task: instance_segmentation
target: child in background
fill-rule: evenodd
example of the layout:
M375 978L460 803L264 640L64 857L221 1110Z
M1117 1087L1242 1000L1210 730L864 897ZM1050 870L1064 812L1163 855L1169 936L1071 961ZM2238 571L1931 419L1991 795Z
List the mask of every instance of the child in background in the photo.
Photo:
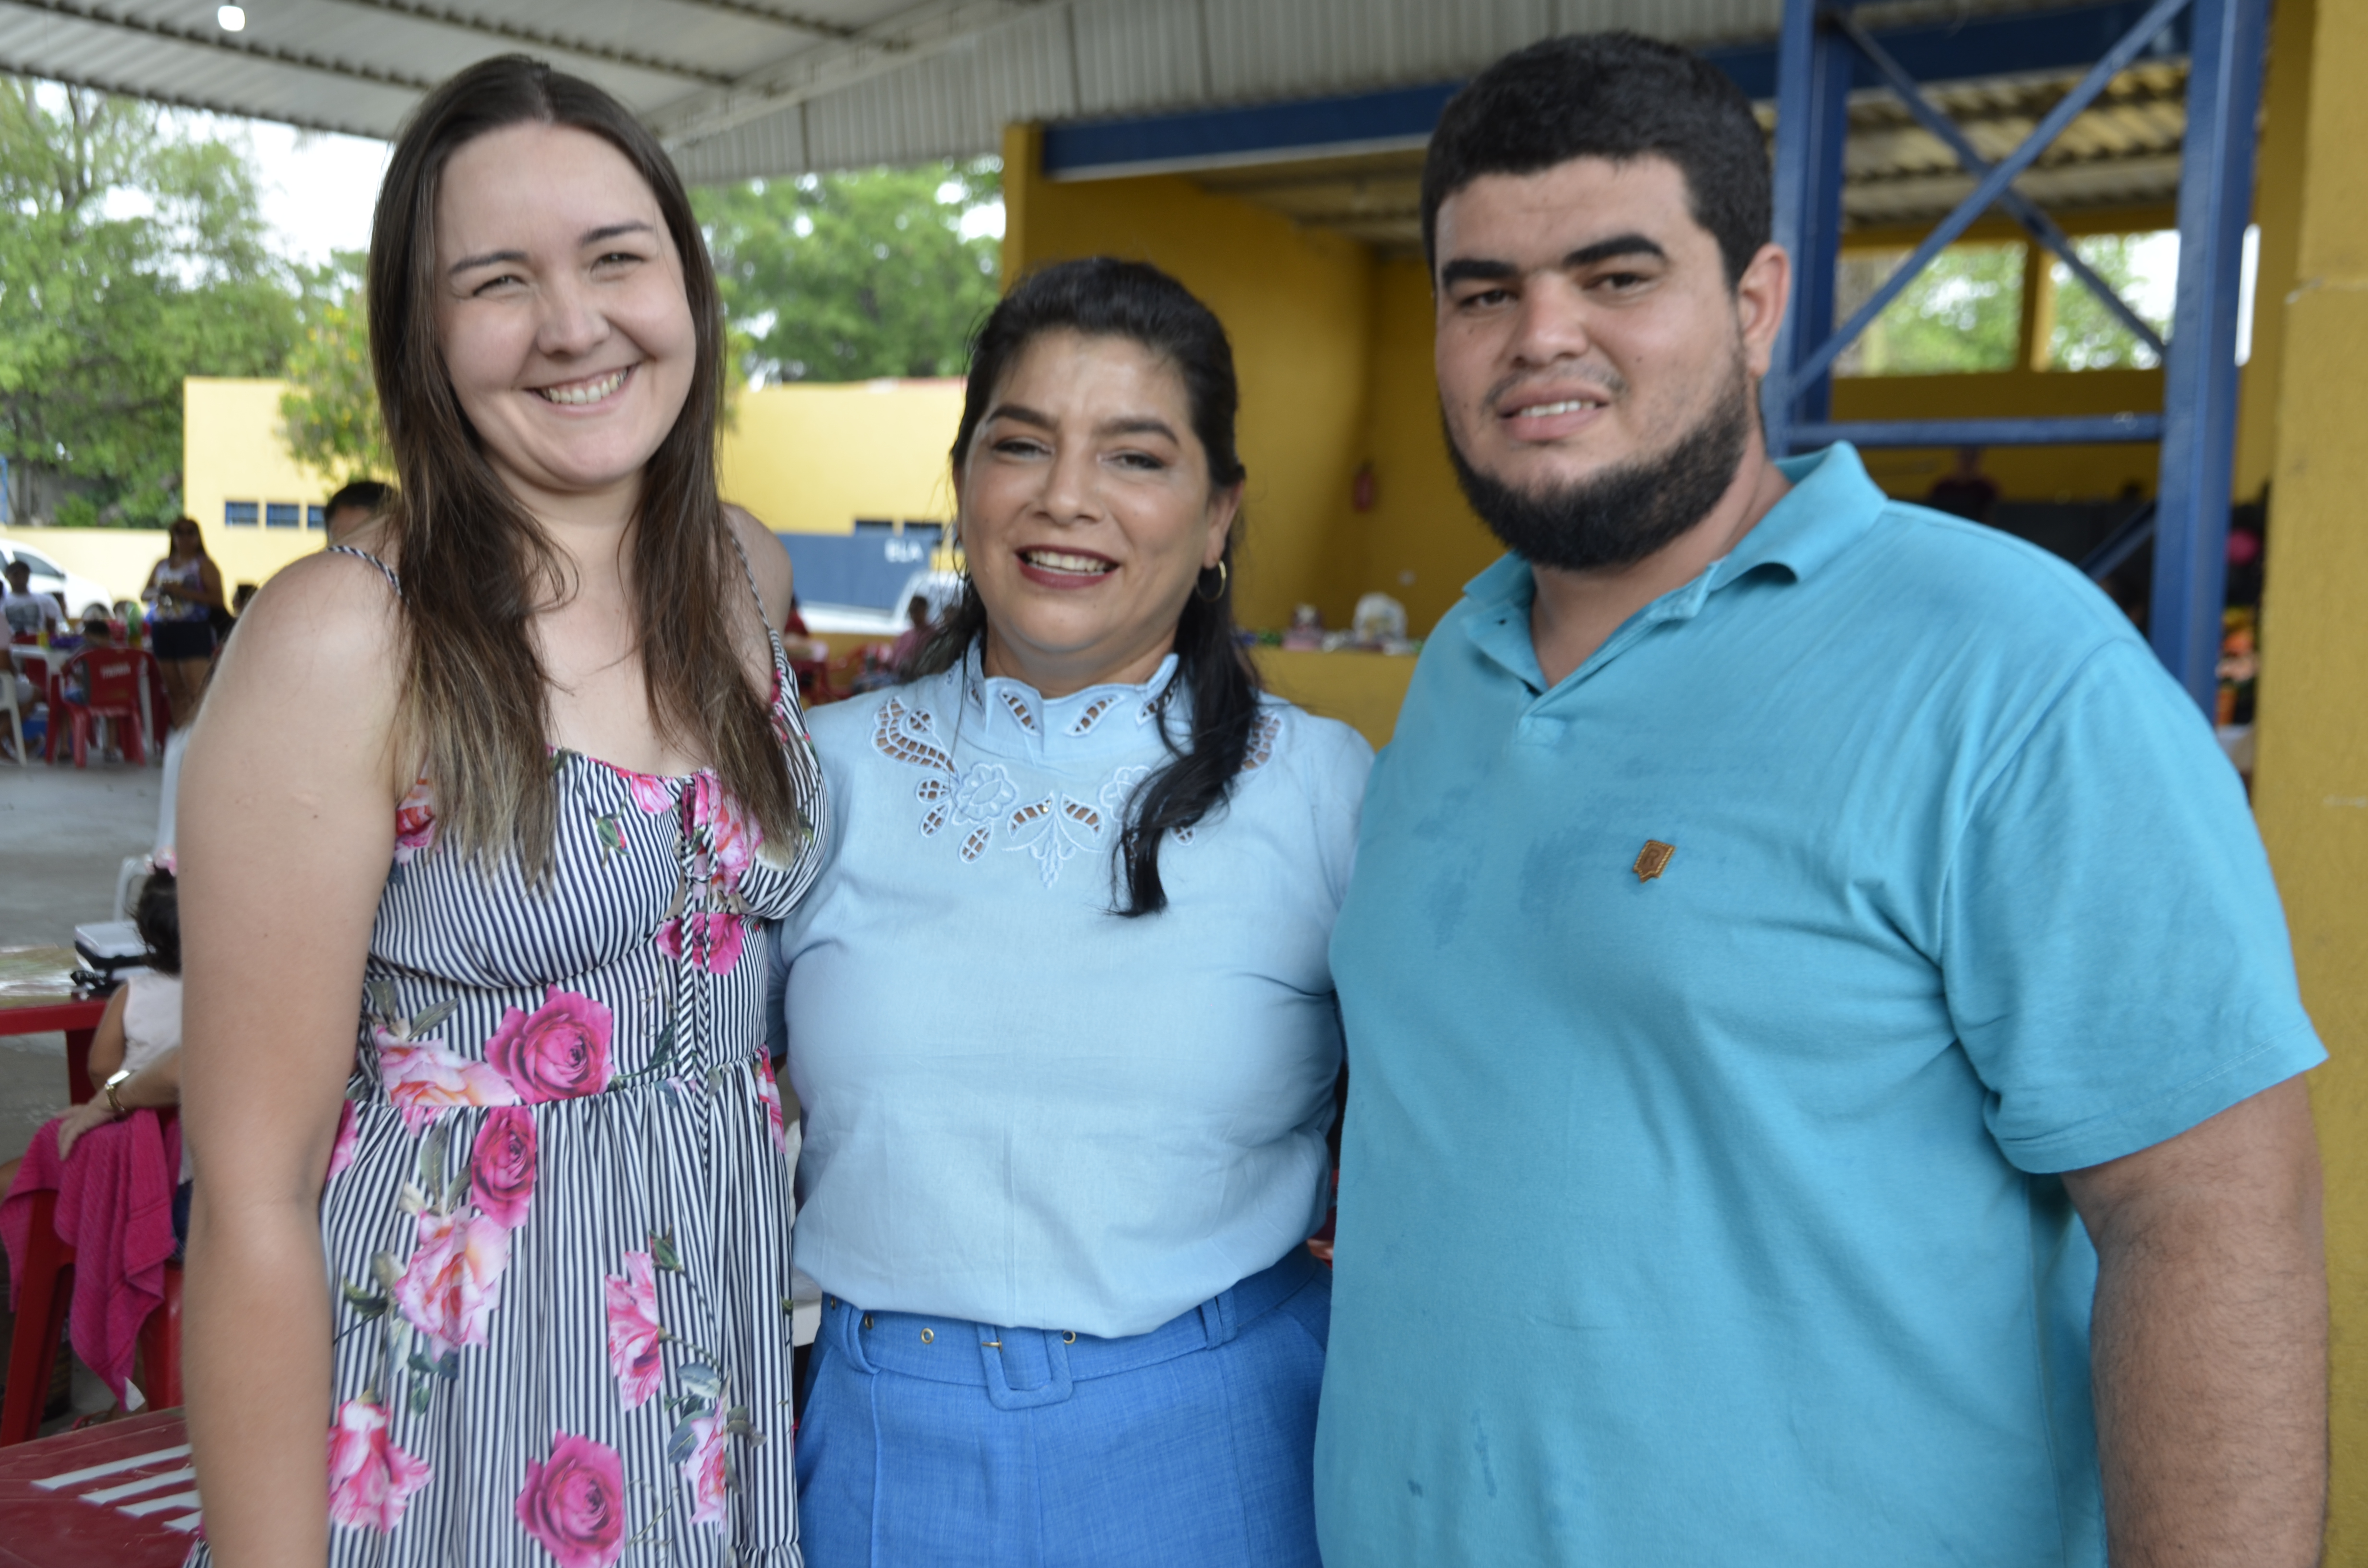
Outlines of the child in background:
M112 995L95 1031L88 1068L102 1090L57 1119L57 1146L61 1161L71 1158L74 1147L87 1131L139 1108L176 1108L179 1096L182 989L176 884L173 871L161 868L151 875L136 903L133 924L148 949L147 968L132 971ZM176 1239L186 1240L189 1176L185 1157L173 1207Z

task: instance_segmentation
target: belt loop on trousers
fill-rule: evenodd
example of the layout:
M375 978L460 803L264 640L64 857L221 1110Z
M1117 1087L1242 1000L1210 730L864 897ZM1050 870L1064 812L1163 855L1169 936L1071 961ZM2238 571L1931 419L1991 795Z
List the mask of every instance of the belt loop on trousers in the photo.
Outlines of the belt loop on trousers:
M865 1332L870 1326L870 1314L862 1313L843 1299L828 1298L825 1302L821 1335L836 1335L839 1347L857 1369L868 1375L878 1369L866 1352Z
M1199 1310L1209 1346L1215 1347L1230 1342L1238 1331L1235 1290L1230 1288L1201 1304Z
M990 1401L996 1408L1009 1410L1033 1408L1064 1402L1071 1397L1074 1386L1064 1336L1048 1331L1021 1328L996 1328L983 1324L977 1327L983 1368ZM1040 1352L1046 1376L1043 1383L1014 1389L1007 1373L1006 1355L1014 1349L1022 1352L1022 1367L1035 1358L1027 1352Z

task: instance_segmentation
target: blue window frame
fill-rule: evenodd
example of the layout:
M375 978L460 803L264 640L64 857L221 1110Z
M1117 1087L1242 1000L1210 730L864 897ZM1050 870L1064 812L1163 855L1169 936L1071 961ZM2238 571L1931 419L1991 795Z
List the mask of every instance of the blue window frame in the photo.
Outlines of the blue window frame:
M253 527L258 524L258 504L252 501L227 501L224 505L224 526L229 527Z
M306 508L306 527L311 529L325 529L325 507L318 505L309 505Z
M301 506L291 503L269 503L265 506L264 522L267 528L293 528L300 526Z

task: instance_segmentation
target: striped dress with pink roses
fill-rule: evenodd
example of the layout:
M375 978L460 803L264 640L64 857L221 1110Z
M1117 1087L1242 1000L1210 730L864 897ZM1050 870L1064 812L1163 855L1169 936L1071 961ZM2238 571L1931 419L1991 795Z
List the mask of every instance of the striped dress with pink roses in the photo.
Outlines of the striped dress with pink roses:
M438 848L433 789L425 779L401 802L396 849L370 942L356 1062L322 1208L336 1332L334 1416L326 1439L333 1564L799 1564L791 1446L789 1229L793 1201L780 1104L762 1049L767 951L757 925L788 914L814 880L826 816L819 777L777 640L772 714L806 830L794 844L769 844L710 771L665 779L555 752L558 833L550 883L530 888L511 860L490 868Z

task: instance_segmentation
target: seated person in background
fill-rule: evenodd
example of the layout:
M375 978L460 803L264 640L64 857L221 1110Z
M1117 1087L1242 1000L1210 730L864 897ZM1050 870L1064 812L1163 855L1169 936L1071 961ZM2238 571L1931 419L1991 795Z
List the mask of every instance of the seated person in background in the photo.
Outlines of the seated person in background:
M0 600L0 616L5 616L11 636L32 637L45 628L54 631L63 619L57 602L51 595L32 593L29 589L30 568L28 563L18 561L10 562L6 569L7 591Z
M382 513L394 495L393 487L380 481L365 479L349 483L330 496L324 506L325 545L331 549L347 542L350 536Z
M21 561L10 562L6 569L6 594L0 597L0 617L5 617L11 637L34 638L45 628L55 633L62 620L55 602L50 595L29 592L29 566ZM38 682L24 669L16 667L12 657L7 674L16 681L16 703L20 715L28 714L43 694ZM32 666L34 675L47 668L45 664Z
M161 869L150 875L134 909L134 925L149 951L148 967L131 972L110 998L94 1033L88 1071L102 1091L57 1118L58 1156L64 1161L85 1133L138 1108L167 1109L178 1107L181 986L176 881L172 871ZM175 1206L176 1236L185 1230L187 1180Z
M112 1125L142 1109L169 1113L180 1101L181 991L177 892L174 873L159 869L145 885L135 907L134 923L148 949L148 968L130 974L110 998L95 1032L89 1070L101 1089L38 1131L0 1205L0 1241L8 1252L11 1291L20 1287L42 1195L55 1195L47 1222L58 1240L75 1250L69 1335L74 1350L131 1411L145 1403L133 1375L139 1330L164 1298L164 1267L186 1241L190 1190L188 1154L180 1150L177 1127L154 1121L121 1128ZM53 1146L41 1135L54 1129Z
M797 597L792 593L789 613L782 628L782 640L785 651L793 662L825 662L832 656L829 643L813 634L803 619Z
M1928 495L1926 504L1935 509L1985 524L1989 522L2000 494L1998 484L1983 472L1980 465L1981 449L1975 445L1958 448L1956 467L1935 483Z
M914 595L907 604L908 627L893 643L889 657L889 664L901 673L928 642L935 631L928 599L921 595Z

